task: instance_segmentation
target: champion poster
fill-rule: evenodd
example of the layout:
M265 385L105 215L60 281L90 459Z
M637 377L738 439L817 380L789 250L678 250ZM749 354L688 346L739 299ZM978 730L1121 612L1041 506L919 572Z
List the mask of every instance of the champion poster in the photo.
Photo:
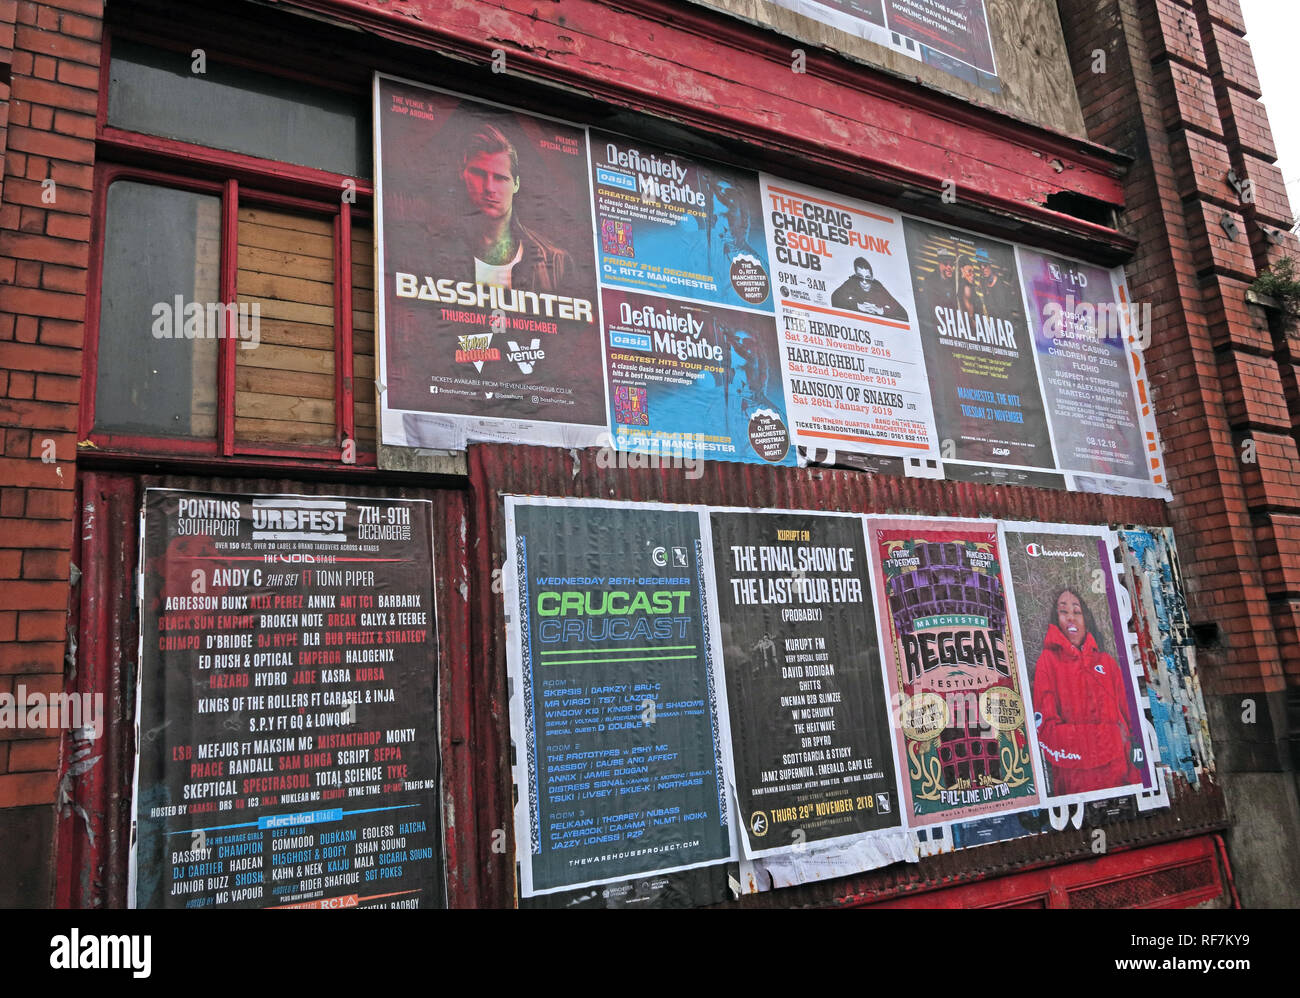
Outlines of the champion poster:
M607 350L613 439L616 449L664 457L739 461L789 466L797 463L797 452L791 441L773 318L769 315L605 288L602 292Z
M736 797L746 853L750 858L862 833L901 827L889 729L889 714L882 680L862 520L857 516L717 510L710 515L717 594L717 633L725 670Z
M1012 245L905 217L904 226L933 406L943 458L947 461L1052 469L1056 468L1035 363L1033 342L1028 329Z
M590 135L596 235L600 254L600 280L606 286L678 297L717 305L773 311L770 279L757 174L716 164L705 163L623 136L592 130Z
M1129 330L1109 270L1021 248L1017 248L1042 383L1050 415L1059 466L1065 470L1103 478L1115 477L1148 481L1143 435L1135 403L1131 366L1125 342Z
M150 489L145 494L141 539L141 645L131 902L141 908L410 908L443 906L435 619L431 506L425 500L213 493Z
M723 862L734 858L722 766L718 691L714 685L706 623L710 609L700 512L681 508L506 497L507 538L511 579L507 596L516 615L507 644L512 680L511 721L519 791L516 822L523 895L529 896Z
M917 827L1027 809L1041 804L1023 670L1013 638L996 524L991 521L867 518L885 669L895 714L895 744L910 826Z
M605 429L605 402L585 129L380 75L375 79L376 179L380 385L383 441L387 445L460 449L476 439L568 446L597 444Z
M916 457L939 452L924 357L918 332L901 217L889 210L763 175L762 186L770 256L775 261L778 315L791 421L796 441L808 449L834 452L833 464L849 455L866 453Z
M1011 578L1018 644L1023 649L1031 694L1030 700L1048 803L1058 799L1093 800L1139 792L1154 785L1150 769L1150 748L1145 744L1137 684L1128 656L1126 636L1109 549L1115 538L1108 528L1053 524L1004 523L1008 573Z

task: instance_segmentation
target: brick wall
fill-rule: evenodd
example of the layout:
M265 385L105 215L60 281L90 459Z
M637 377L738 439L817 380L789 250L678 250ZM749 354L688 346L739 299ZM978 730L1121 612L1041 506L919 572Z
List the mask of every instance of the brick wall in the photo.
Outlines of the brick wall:
M1246 290L1264 265L1287 248L1275 232L1290 213L1273 160L1275 153L1237 0L1061 0L1060 7L1091 139L1133 154L1137 160L1126 182L1125 229L1140 241L1139 253L1127 269L1136 300L1151 302L1158 320L1146 358L1157 397L1157 414L1176 500L1172 512L1186 574L1193 622L1219 626L1219 637L1202 655L1210 693L1275 692L1284 688L1283 662L1300 660L1285 593L1300 591L1300 539L1293 535L1300 507L1300 462L1294 434L1300 391L1263 310L1246 302ZM1096 49L1108 52L1106 71L1092 72ZM1245 198L1228 178L1253 181Z
M63 690L71 546L74 535L75 448L90 237L95 117L98 100L102 0L0 0L0 61L12 27L11 83L6 118L0 114L4 167L0 198L0 692L54 693ZM46 903L50 892L49 862L60 745L58 730L0 729L0 810L0 838L9 854L0 877L0 905Z

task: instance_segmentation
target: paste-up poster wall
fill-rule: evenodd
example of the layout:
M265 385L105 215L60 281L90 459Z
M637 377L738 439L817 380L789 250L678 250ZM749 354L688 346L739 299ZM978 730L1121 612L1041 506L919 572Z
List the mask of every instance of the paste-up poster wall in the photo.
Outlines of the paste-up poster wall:
M628 883L654 880L685 903L715 903L718 879L693 888L682 875L725 867L736 884L779 886L850 874L921 856L921 837L950 829L969 845L1043 830L1045 808L1146 797L1139 810L1169 803L1154 792L1155 739L1144 720L1145 694L1133 668L1110 531L1101 527L690 506L508 496L505 587L517 854L524 900L556 895L570 903L625 895Z
M424 500L225 494L148 489L142 517L140 580L140 679L138 687L131 896L134 907L175 908L221 907L264 908L440 907L444 904L437 710L437 645L432 580L431 504Z
M379 394L384 445L459 449L478 441L612 449L663 458L883 468L915 476L1166 497L1168 492L1137 344L1141 331L1120 274L915 218L797 182L687 156L645 142L377 75L375 89ZM888 16L929 24L926 3L890 3Z

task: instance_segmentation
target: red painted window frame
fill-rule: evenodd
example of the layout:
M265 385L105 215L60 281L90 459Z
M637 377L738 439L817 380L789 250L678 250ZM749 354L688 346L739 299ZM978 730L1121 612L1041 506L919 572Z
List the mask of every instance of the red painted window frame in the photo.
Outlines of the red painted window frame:
M365 471L377 468L375 451L356 451L353 464L341 461L346 441L355 441L352 303L352 217L370 219L374 188L369 180L116 128L107 123L112 33L106 30L102 46L93 204L94 233L91 244L78 432L79 448L102 454L167 459L216 459L239 463L273 463ZM332 218L334 232L335 438L333 444L315 445L236 441L234 405L237 348L227 313L226 336L218 341L217 380L217 432L214 440L110 433L94 430L99 352L99 332L108 190L113 182L126 179L219 196L222 201L220 296L223 302L236 302L238 212L241 205L254 204ZM161 47L178 48L174 42L121 31L120 36ZM339 90L335 84L287 71L282 75ZM213 60L248 66L246 61L216 53Z

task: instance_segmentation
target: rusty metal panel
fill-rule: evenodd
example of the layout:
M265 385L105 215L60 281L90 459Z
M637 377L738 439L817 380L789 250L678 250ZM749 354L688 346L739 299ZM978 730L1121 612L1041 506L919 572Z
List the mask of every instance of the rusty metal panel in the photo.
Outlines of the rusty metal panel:
M515 903L513 828L504 605L491 583L504 563L504 494L515 494L749 507L990 518L1112 525L1167 523L1166 505L1158 500L904 478L828 469L784 469L706 461L690 471L681 467L627 468L635 456L534 447L482 445L469 448L469 470L472 495L474 634L481 653L475 657L476 761L478 824L481 829L502 829L510 844L505 856L492 852L488 841L478 843L484 870L478 893L481 903L505 907ZM954 851L844 879L744 896L736 905L746 907L839 906L867 902L1093 856L1091 828L1069 829ZM1109 851L1227 828L1226 806L1220 788L1206 782L1198 792L1176 779L1172 807L1105 824Z
M478 906L477 828L471 788L476 781L471 711L470 622L466 497L463 492L394 485L199 476L142 477L138 475L84 471L79 475L82 530L74 559L83 572L78 594L76 670L67 683L69 691L102 693L107 716L102 743L80 756L74 734L65 736L60 786L56 904L71 908L126 907L132 781L135 745L133 728L138 657L137 591L138 519L143 490L150 487L255 493L288 493L432 500L435 545L434 586L437 608L443 825L448 897L454 906Z

